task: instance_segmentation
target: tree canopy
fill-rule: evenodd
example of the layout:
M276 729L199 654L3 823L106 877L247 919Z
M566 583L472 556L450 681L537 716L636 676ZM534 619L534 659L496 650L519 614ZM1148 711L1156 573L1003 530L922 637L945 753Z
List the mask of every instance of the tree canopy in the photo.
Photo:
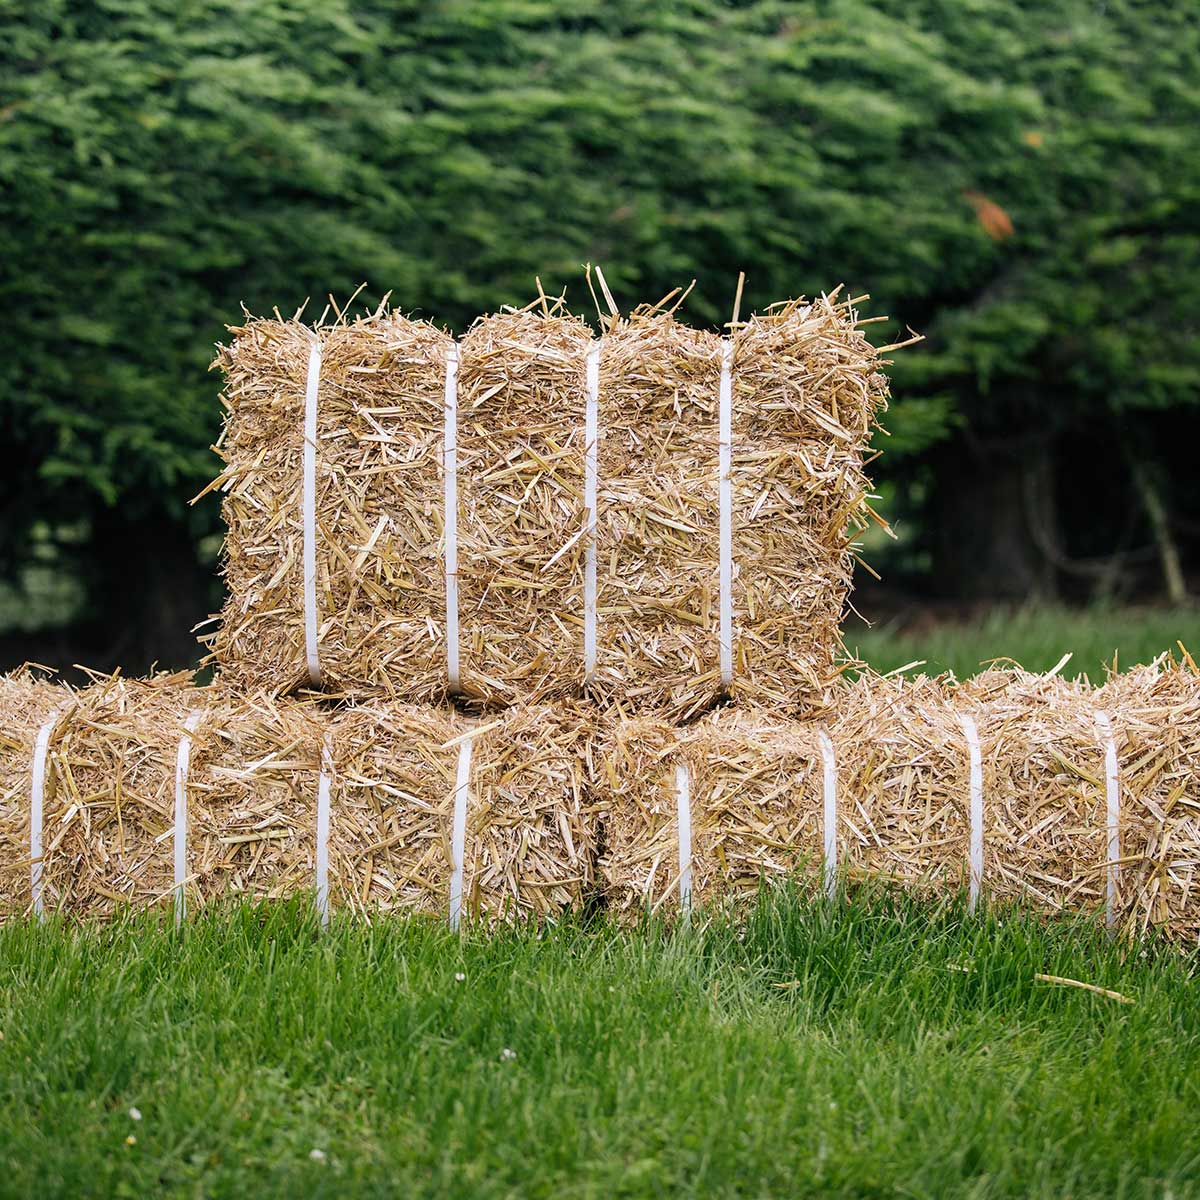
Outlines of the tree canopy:
M462 0L377 4L333 0L46 0L38 5L0 2L0 296L7 319L0 402L8 465L1 482L0 569L13 578L28 561L37 528L62 542L82 573L107 571L106 529L119 544L137 530L190 545L217 530L216 507L186 505L216 468L207 448L219 425L211 347L238 313L346 300L365 280L367 305L390 291L395 305L462 329L476 314L531 297L536 276L585 311L582 263L601 262L619 303L632 304L698 279L686 316L705 325L727 320L738 271L746 270L751 306L844 283L893 319L877 335L891 339L911 325L927 340L898 356L894 406L879 468L912 530L910 561L936 570L939 537L966 537L957 513L1017 502L965 483L956 461L1029 497L1049 470L1055 495L1032 503L1050 569L1144 535L1123 525L1129 494L1172 515L1198 508L1186 429L1200 392L1200 14L1184 4L1084 0L803 0ZM980 518L979 553L1006 535Z

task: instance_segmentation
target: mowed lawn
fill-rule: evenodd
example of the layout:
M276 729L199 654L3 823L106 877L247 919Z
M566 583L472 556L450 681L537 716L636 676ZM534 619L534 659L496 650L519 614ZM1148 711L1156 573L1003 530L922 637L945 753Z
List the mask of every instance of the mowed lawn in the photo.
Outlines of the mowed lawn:
M1093 926L964 914L958 906L859 893L834 905L776 892L750 912L698 921L691 930L594 926L451 935L441 924L397 919L319 929L303 905L199 914L180 936L150 919L82 932L17 923L0 930L0 1192L7 1196L758 1196L1183 1197L1200 1195L1200 999L1192 975L1196 960L1173 948L1117 946ZM1044 973L1121 992L1130 1004L1081 988L1036 980Z

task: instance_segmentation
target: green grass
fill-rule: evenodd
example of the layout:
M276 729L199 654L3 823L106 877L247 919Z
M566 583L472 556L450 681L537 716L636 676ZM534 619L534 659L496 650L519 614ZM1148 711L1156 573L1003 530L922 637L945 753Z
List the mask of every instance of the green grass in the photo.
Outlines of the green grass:
M920 632L909 632L882 624L867 629L856 620L847 623L845 632L847 647L879 671L888 672L918 660L927 664L920 669L931 674L951 669L960 679L975 675L993 659L1012 659L1033 672L1050 670L1067 651L1073 655L1066 675L1086 674L1095 684L1103 681L1115 655L1120 669L1148 662L1167 650L1177 653L1179 641L1195 654L1200 652L1200 606L1177 609L1067 609L1063 608L997 609L974 621L940 623Z
M438 925L385 920L373 927L338 923L324 936L298 907L201 914L180 938L143 917L131 925L78 932L19 923L0 930L0 1194L8 1196L740 1196L1187 1197L1200 1195L1200 1010L1188 960L1174 950L1121 951L1094 928L1015 918L966 918L954 904L922 908L898 897L857 898L835 909L780 895L745 916L687 930L529 929L455 939ZM1134 1004L1034 981L1037 971L1118 989Z

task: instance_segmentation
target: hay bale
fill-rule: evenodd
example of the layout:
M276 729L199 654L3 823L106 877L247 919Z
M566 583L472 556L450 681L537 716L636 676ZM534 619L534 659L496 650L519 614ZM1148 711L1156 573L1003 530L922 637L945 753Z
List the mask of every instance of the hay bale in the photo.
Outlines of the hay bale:
M329 712L317 702L283 700L261 693L246 697L223 691L214 697L215 703L207 718L209 735L193 754L188 783L188 907L216 900L275 900L314 892L316 877L316 816L322 748L330 726Z
M458 398L459 556L461 691L465 696L491 703L535 702L579 693L583 685L584 480L585 370L591 332L583 322L548 307L505 312L478 320L462 340Z
M226 525L224 575L230 592L210 647L225 681L246 690L289 690L309 683L305 649L301 501L306 380L312 338L319 337L323 353L318 406L316 471L318 644L323 683L331 692L401 691L412 700L435 700L446 696L442 470L444 381L451 338L427 323L381 313L370 319L309 329L297 320L252 319L232 330L233 342L220 349L215 363L225 375L226 428L218 448L227 466L210 487L223 492L222 512Z
M984 770L983 874L982 889L992 903L1018 902L1051 912L1100 912L1105 907L1106 815L1104 752L1095 721L1096 700L1092 689L1084 682L1014 670L992 670L958 687L955 696L957 710L974 713L979 729Z
M597 644L591 694L626 707L690 719L722 693L719 645L719 338L685 328L658 308L613 321L598 345L583 323L544 299L540 306L479 319L458 347L457 406L459 692L484 704L532 703L577 696L584 689L585 566L589 547L585 432L588 351L599 349L596 534ZM838 622L851 575L850 540L869 516L862 456L887 387L851 305L827 297L811 305L791 304L738 326L733 337L732 524L733 695L785 711L819 711L838 668ZM426 324L381 315L315 330L323 345L317 445L318 644L323 684L337 694L429 703L453 690L448 674L443 406L450 340ZM238 686L286 690L306 682L301 513L305 381L313 332L296 321L248 321L216 359L226 374L225 470L214 484L226 494L228 602L211 644L224 678Z
M44 909L82 917L110 918L166 900L173 888L173 839L176 755L189 715L206 711L211 700L206 690L195 688L188 672L139 680L99 676L81 692L51 746L52 781L45 796L43 896Z
M446 916L453 870L452 836L460 744L471 739L463 871L464 912L485 920L551 917L583 904L595 888L598 819L586 785L586 759L592 717L583 706L561 705L514 709L481 724L449 710L369 704L347 710L332 729L335 770L330 839L331 903L356 911L406 910Z
M76 700L74 691L65 685L53 682L27 666L0 677L0 844L0 922L29 910L30 902L30 803L31 769L35 743L39 731L53 714L62 713L64 722ZM48 753L46 791L52 793L55 783L52 758Z
M810 303L798 299L750 318L734 336L732 453L734 660L731 696L767 707L818 716L828 701L828 689L839 673L840 624L853 576L852 541L875 515L869 505L863 457L879 411L886 406L888 387L878 353L862 332L852 302L824 296Z
M1156 928L1193 946L1200 940L1200 672L1186 654L1180 663L1168 658L1114 676L1094 694L1094 704L1110 716L1118 749L1121 792L1121 881L1122 915L1133 932Z
M727 707L682 730L652 718L625 718L610 723L602 736L598 763L606 786L607 849L603 868L609 905L619 913L675 911L680 903L679 808L676 768L683 765L688 772L692 838L691 891L693 903L708 905L753 897L765 879L802 878L812 882L820 878L822 847L821 763L813 726L754 709Z
M969 825L969 766L966 743L953 706L952 691L942 680L883 678L867 674L838 692L829 732L836 753L839 799L838 859L840 868L851 879L869 878L898 884L919 891L965 887L968 879Z
M597 657L590 692L602 701L619 700L624 707L685 720L710 704L720 692L717 469L719 444L717 412L722 350L719 337L679 324L670 313L641 308L608 328L601 342L599 428L597 456Z

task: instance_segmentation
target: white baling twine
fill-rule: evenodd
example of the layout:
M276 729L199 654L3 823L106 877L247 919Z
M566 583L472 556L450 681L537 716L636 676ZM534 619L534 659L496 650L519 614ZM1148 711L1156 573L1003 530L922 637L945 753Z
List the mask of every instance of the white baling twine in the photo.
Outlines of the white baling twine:
M318 399L322 354L319 338L314 336L311 344L306 384L303 459L302 505L303 539L302 556L306 659L310 683L315 687L322 683L317 636L316 563L316 462Z
M444 495L446 630L446 656L449 690L454 693L461 691L460 676L458 548L458 469L457 446L457 398L460 355L458 345L452 343L447 352L444 403Z
M733 344L729 338L722 341L722 356L719 395L719 629L720 665L722 688L728 692L733 680L732 625L732 505L731 472L732 410L732 376Z
M452 871L449 902L449 924L452 931L460 929L464 884L465 841L472 749L472 739L468 737L460 744L455 787L452 840Z
M1104 711L1096 711L1094 715L1096 724L1100 732L1105 752L1106 806L1106 886L1105 917L1107 926L1111 929L1116 925L1118 917L1117 908L1119 883L1120 841L1120 807L1121 801L1117 750L1110 717Z
M188 816L187 784L193 735L203 715L202 710L194 710L187 718L184 725L184 731L177 748L175 778L173 847L174 921L176 929L180 928L186 914L187 842Z
M967 742L969 754L969 912L975 913L981 888L983 871L983 784L982 759L978 729L973 716L959 715L959 721Z
M328 847L330 827L330 798L331 778L333 770L331 737L327 736L323 741L321 751L321 765L318 779L316 829L315 904L322 928L329 927Z
M827 732L819 731L818 736L823 765L824 883L827 896L834 900L837 892L837 821L838 815L836 762L833 744Z
M690 795L690 774L686 764L681 763L676 766L675 783L676 787L679 877L679 900L682 917L685 923L689 923L692 907L692 833Z
M584 682L589 684L594 676L597 654L597 550L596 541L597 519L598 447L600 361L600 344L589 346L586 361L585 459L584 499L586 528L584 591Z
M43 828L46 770L49 742L65 711L60 709L53 713L40 728L35 741L31 772L31 806L30 839L31 864L30 873L32 910L40 920L44 913L42 889L43 863Z

